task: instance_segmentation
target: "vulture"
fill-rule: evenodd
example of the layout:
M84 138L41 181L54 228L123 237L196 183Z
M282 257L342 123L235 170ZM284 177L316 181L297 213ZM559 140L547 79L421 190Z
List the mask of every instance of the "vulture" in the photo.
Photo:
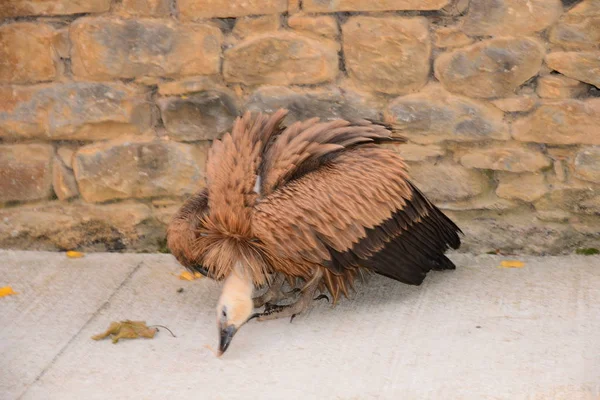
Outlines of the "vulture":
M450 248L457 249L460 245L459 228L431 202L410 180L405 163L396 151L382 144L405 140L392 135L392 126L363 119L352 121L340 119L324 121L314 118L284 126L287 110L281 109L271 114L247 112L235 120L232 130L213 142L208 155L205 187L187 200L175 214L168 226L167 243L171 252L183 266L218 281L224 281L216 312L219 335L219 356L225 352L239 328L254 317L261 321L283 317L293 317L308 309L314 300L331 296L334 304L342 293L346 297L356 278L370 271L410 285L420 285L430 270L455 269L454 264L443 254ZM266 292L253 298L255 290L267 287ZM285 291L286 281L292 289ZM253 312L265 306L262 312Z

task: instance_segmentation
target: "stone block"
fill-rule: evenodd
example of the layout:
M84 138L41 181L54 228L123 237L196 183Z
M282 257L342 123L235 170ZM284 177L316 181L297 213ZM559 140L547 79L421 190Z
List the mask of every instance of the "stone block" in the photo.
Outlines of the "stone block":
M66 201L79 195L76 181L74 177L73 170L67 167L63 162L60 157L56 157L53 162L52 173L52 180L54 192L60 201Z
M550 68L559 72L568 77L576 79L580 81L588 83L600 88L600 51L590 51L586 52L554 52L546 55L545 61Z
M600 146L587 146L581 148L576 154L573 163L575 175L579 178L593 182L600 183Z
M270 14L272 15L255 16L251 16L239 18L236 21L232 33L241 39L249 36L262 34L278 30L281 25L280 14Z
M54 140L98 140L114 138L126 134L143 132L152 126L153 116L149 101L149 92L121 83L66 82L68 83L45 84L30 86L8 86L0 87L0 137L23 139L38 138Z
M586 100L556 100L542 105L528 116L514 122L512 128L512 134L515 139L521 141L554 144L583 144L600 145L600 132L598 128L600 124L600 99L590 99Z
M110 200L130 198L147 198L161 196L181 196L192 193L204 185L204 171L208 144L191 145L167 141L147 140L134 140L121 139L114 141L97 143L82 147L76 153L73 167L81 195L86 202L102 202Z
M418 10L423 11L443 9L451 0L371 0L367 1L359 0L304 0L302 3L302 10L313 13L320 12L348 12L377 11Z
M171 97L159 99L158 103L161 110L162 118L171 139L183 141L212 140L219 138L223 133L231 129L234 120L239 113L235 97L231 92L224 90L210 90L182 97Z
M526 1L518 0L471 0L463 25L464 33L475 36L504 36L508 35L521 36L544 30L558 20L563 10L561 0L530 0Z
M170 7L170 0L122 0L118 8L117 12L126 16L141 17L169 17L171 12Z
M526 173L520 174L500 173L498 176L498 186L496 189L496 194L504 199L525 201L529 203L537 200L548 192L548 186L544 177L544 174L539 173L535 174Z
M490 186L489 180L485 175L478 171L465 168L459 165L446 161L442 161L437 163L426 162L420 163L410 163L409 172L411 179L417 186L421 190L434 202L442 202L463 200L480 195L488 190Z
M447 141L469 142L492 139L505 140L510 138L508 126L503 122L503 112L484 102L448 93L440 85L432 84L419 93L399 97L391 102L386 111L386 120L392 123L399 133L417 143L426 144Z
M461 157L461 164L469 168L487 169L498 170L513 172L534 172L544 168L549 168L552 164L551 160L541 153L541 152L526 148L510 146L502 147L496 146L496 147L485 149L475 149L469 150L466 154Z
M80 18L70 26L70 35L72 43L72 70L76 77L95 81L119 78L138 78L142 76L157 76L166 77L196 75L209 75L218 73L220 68L221 46L223 39L222 33L217 27L207 24L179 23L171 20L141 19Z
M486 98L503 97L513 94L518 87L537 73L540 69L545 51L543 45L535 39L522 37L524 38L502 38L486 40L454 51L441 54L435 61L434 66L435 75L446 88L450 91L472 97Z
M15 144L13 145L0 145L0 203L15 201L29 201L49 198L52 192L52 160L54 153L52 146L41 144Z
M230 0L226 1L220 0L178 0L178 6L181 18L189 20L208 18L232 18L253 15L257 15L283 13L287 10L287 0Z
M330 16L311 16L298 14L288 17L288 26L294 30L334 39L339 36L340 31L336 19Z
M25 22L18 22L0 26L0 83L27 83L54 80L57 76L58 72L56 64L58 57L53 46L55 39L56 32L50 25Z
M271 84L287 85L298 84L316 84L331 81L338 75L338 51L336 42L325 40L318 40L289 32L279 32L250 38L225 52L224 57L223 75L226 81L232 83L240 83L248 85Z
M109 11L111 4L111 0L44 0L40 1L24 0L4 0L0 8L0 18L6 18L30 16L43 15L47 16L58 15L65 15L85 13L97 13Z
M246 104L247 109L253 111L274 112L280 108L287 108L290 112L284 121L289 124L296 121L320 116L324 120L338 118L348 119L365 118L376 120L381 120L380 110L384 107L378 100L369 95L352 90L346 90L335 87L329 87L314 89L293 89L281 86L266 86L258 89L250 95Z
M539 77L538 76L536 92L541 98L550 98L554 99L561 98L570 98L582 96L589 91L590 86L578 80L557 74L543 76Z
M431 48L427 19L420 17L411 18L395 17L378 18L374 17L359 16L350 18L342 27L343 41L343 47L346 68L351 79L361 89L389 94L406 94L419 91L429 80Z
M0 247L34 250L68 250L77 249L85 251L121 251L125 249L143 251L156 250L156 243L159 237L164 237L164 230L149 223L152 217L150 208L146 205L130 202L102 205L88 204L78 201L67 203L56 201L39 205L29 205L0 209Z
M548 35L550 42L569 48L578 49L591 49L600 47L600 3L596 0L583 0L561 17L559 21L550 31Z

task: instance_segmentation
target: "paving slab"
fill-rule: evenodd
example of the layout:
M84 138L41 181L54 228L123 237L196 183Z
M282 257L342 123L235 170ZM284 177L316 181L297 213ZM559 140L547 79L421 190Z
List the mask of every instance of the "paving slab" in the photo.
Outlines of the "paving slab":
M292 324L287 320L248 323L239 331L225 356L217 359L205 345L218 345L214 310L221 287L210 280L182 281L172 275L182 270L170 255L90 255L81 260L97 261L93 270L103 268L105 273L85 278L76 293L68 291L81 280L81 271L59 255L22 252L22 257L38 257L54 268L62 264L63 284L64 302L47 308L43 316L18 315L18 310L1 320L22 319L20 337L14 327L10 352L13 362L20 353L31 359L45 348L44 330L64 339L60 348L24 392L22 399L445 399L600 399L600 258L579 256L538 258L520 257L526 266L514 269L498 268L503 256L452 255L458 270L431 273L421 287L410 287L379 276L359 285L351 300L343 300L334 308L320 302L305 316L296 318ZM108 340L96 342L89 337L106 329L111 320L136 319L167 326L177 335L174 339L163 328L154 339L129 340L113 344ZM86 281L106 279L120 269L113 294L76 329L65 331L53 323L79 312L73 305L84 303L93 290ZM0 277L11 277L7 253L0 253ZM32 382L20 377L25 367L5 371L13 381ZM31 282L27 274L16 274L13 282ZM58 293L51 280L43 293Z
M105 254L91 254L84 259L67 259L65 254L40 252L0 251L0 287L10 285L19 295L0 298L0 399L18 398L68 345L70 341L93 315L100 309L140 262L129 255Z

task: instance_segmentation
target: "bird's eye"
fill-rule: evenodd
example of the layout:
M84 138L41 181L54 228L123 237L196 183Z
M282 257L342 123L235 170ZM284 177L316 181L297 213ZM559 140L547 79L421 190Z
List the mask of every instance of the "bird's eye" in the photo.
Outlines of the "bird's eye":
M227 317L227 313L225 309L222 310L222 315L223 317Z

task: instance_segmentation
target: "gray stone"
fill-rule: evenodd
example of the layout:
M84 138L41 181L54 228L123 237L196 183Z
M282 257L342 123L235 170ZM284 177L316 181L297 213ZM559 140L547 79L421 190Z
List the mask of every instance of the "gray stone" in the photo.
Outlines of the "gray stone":
M280 108L287 108L290 112L284 122L289 123L314 117L319 117L323 119L338 118L348 119L365 118L380 121L382 105L374 98L369 95L355 91L341 89L337 87L333 87L314 89L293 89L281 86L266 86L258 89L249 97L246 106L251 111L273 112Z
M5 137L22 139L37 138L56 140L98 140L114 138L129 133L138 133L147 130L152 124L153 116L148 93L135 87L118 83L103 83L69 82L67 83L47 84L31 86L8 86L0 87L0 137Z
M96 13L109 11L111 4L111 0L45 0L39 1L33 0L4 0L0 9L0 18L29 16L38 15L66 15L84 13Z
M496 108L483 102L465 97L450 94L438 85L432 84L419 93L398 97L390 103L386 111L386 120L392 123L399 133L415 142L425 144L447 141L465 142L491 139L502 140L508 140L510 136L507 125L503 121L503 113Z
M178 80L162 82L158 82L158 93L162 96L172 96L205 91L216 89L222 89L223 85L219 82L219 78L215 76L200 76L198 77L191 77Z
M210 140L218 138L221 134L230 129L235 118L238 114L238 108L233 94L227 91L210 90L182 97L175 97L161 98L158 102L166 129L172 139L183 141Z
M518 87L537 73L540 69L545 51L543 45L535 39L523 37L524 38L500 38L487 40L459 49L441 54L435 61L434 66L435 75L446 88L450 91L472 97L488 98L503 97L513 94Z
M554 254L559 254L567 249L573 249L580 245L587 237L577 234L571 229L563 224L538 220L535 215L530 209L517 209L513 211L494 211L490 210L474 211L445 211L453 219L465 234L461 251L482 253L497 250L504 254L515 254L530 253L543 255Z
M82 147L76 153L74 164L75 176L83 199L89 202L102 202L115 199L134 198L144 198L162 196L181 196L195 192L204 185L204 171L208 147L206 143L195 145L184 144L167 141L147 140L134 140L121 139L112 142L98 143Z
M575 188L571 189L567 188L552 191L533 204L538 211L546 211L561 210L575 213L593 215L600 215L600 187L591 188Z
M559 21L550 31L548 35L550 42L569 48L584 49L589 49L598 48L600 44L600 3L596 0L584 0L571 9L568 13L564 14Z
M138 78L142 76L162 76L211 75L219 72L223 35L217 27L207 24L178 23L167 19L120 19L98 18L80 18L70 25L70 35L72 43L72 69L75 76L92 80L104 80L118 78Z
M486 35L499 36L513 35L518 36L530 34L544 29L553 24L560 16L562 12L562 5L560 0L530 0L526 1L518 0L471 0L467 14L464 20L463 29L465 33L475 36L482 36Z

